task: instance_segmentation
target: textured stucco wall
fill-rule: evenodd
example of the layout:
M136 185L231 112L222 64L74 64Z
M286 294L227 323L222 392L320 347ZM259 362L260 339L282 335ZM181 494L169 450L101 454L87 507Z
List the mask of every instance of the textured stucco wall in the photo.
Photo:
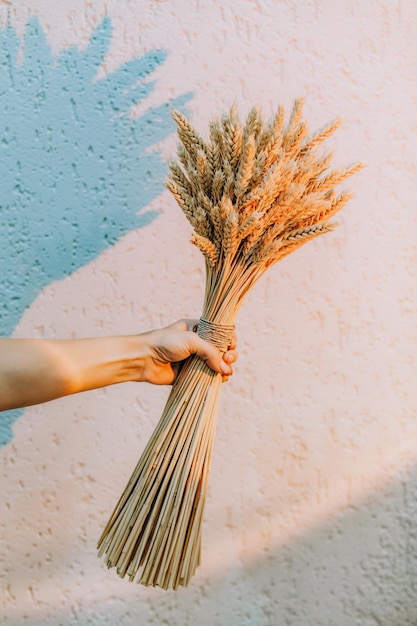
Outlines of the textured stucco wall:
M295 97L305 95L307 117L314 129L341 114L346 122L331 141L338 165L364 159L369 166L350 183L357 195L340 217L340 229L310 244L274 268L250 293L238 319L240 358L234 378L223 388L204 532L202 565L189 588L175 593L128 584L96 558L95 543L162 410L168 390L127 384L0 416L1 449L0 622L11 626L105 625L298 626L403 626L417 624L417 220L415 207L417 148L417 6L412 0L363 2L352 0L279 1L83 0L13 0L0 8L0 219L1 333L37 337L68 337L141 331L201 311L204 277L201 255L188 243L189 227L162 185L167 161L176 148L168 112L171 105L185 107L203 133L209 119L235 102L244 114L256 102L270 115L280 101L289 106Z

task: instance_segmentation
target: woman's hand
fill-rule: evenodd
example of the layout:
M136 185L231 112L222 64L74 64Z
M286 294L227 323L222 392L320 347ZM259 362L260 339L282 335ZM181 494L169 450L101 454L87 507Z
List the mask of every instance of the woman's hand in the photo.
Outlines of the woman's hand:
M143 336L149 348L149 354L142 375L141 379L154 384L170 384L174 382L183 361L192 354L197 354L212 370L223 375L223 381L227 381L228 377L233 373L232 364L237 360L236 343L235 333L227 352L222 355L218 348L201 338L193 331L197 326L198 320L190 319L184 319L162 329L151 331Z

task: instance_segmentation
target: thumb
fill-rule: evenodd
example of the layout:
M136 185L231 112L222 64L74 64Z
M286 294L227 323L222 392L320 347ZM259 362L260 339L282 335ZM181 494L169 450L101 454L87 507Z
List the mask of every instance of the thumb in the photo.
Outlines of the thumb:
M222 355L219 349L200 337L195 333L191 332L190 335L192 335L191 341L192 345L191 351L196 354L214 371L227 376L232 373L231 367L223 360Z

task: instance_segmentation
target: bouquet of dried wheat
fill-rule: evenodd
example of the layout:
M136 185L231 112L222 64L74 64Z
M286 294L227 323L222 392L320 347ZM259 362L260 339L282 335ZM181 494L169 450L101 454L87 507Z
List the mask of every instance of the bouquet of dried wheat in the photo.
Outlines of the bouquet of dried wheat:
M266 269L311 239L334 229L335 225L328 220L350 200L350 192L336 193L335 187L360 169L361 163L342 171L327 172L332 156L319 154L316 148L337 129L340 122L336 121L310 137L302 115L302 101L296 101L287 123L281 106L271 123L264 124L257 108L252 109L242 127L234 107L222 120L210 123L210 140L204 141L181 113L174 114L181 143L178 152L179 162L172 163L167 185L194 229L191 240L205 256L207 278L203 312L197 332L224 351L228 348L236 316L245 295ZM104 555L108 567L116 566L119 575L144 584L176 589L180 585L187 585L200 561L201 528L215 428L216 410L222 378L196 356L188 359L174 384L162 416L144 452L99 541L99 555Z

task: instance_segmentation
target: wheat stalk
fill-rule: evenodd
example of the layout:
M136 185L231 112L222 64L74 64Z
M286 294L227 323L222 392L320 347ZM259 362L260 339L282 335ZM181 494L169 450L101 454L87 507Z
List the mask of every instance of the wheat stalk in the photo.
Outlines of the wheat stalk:
M302 119L302 101L297 99L286 125L283 106L279 108L273 120L265 125L257 107L251 110L244 124L240 122L235 107L220 120L211 121L208 142L204 141L181 113L174 113L181 145L178 151L179 162L171 162L167 185L194 229L191 240L203 253L206 263L206 286L204 306L198 333L218 346L224 353L230 343L236 315L247 292L269 267L312 239L334 229L336 225L328 220L352 198L349 192L336 193L335 187L362 168L361 162L345 170L327 172L332 156L317 153L317 147L338 128L340 120L333 122L317 133L309 136L306 123ZM99 556L104 555L108 567L116 567L119 575L144 584L176 589L180 585L187 585L200 561L201 541L201 524L206 494L221 378L194 355L185 364L172 389L162 416L146 448L99 541Z

